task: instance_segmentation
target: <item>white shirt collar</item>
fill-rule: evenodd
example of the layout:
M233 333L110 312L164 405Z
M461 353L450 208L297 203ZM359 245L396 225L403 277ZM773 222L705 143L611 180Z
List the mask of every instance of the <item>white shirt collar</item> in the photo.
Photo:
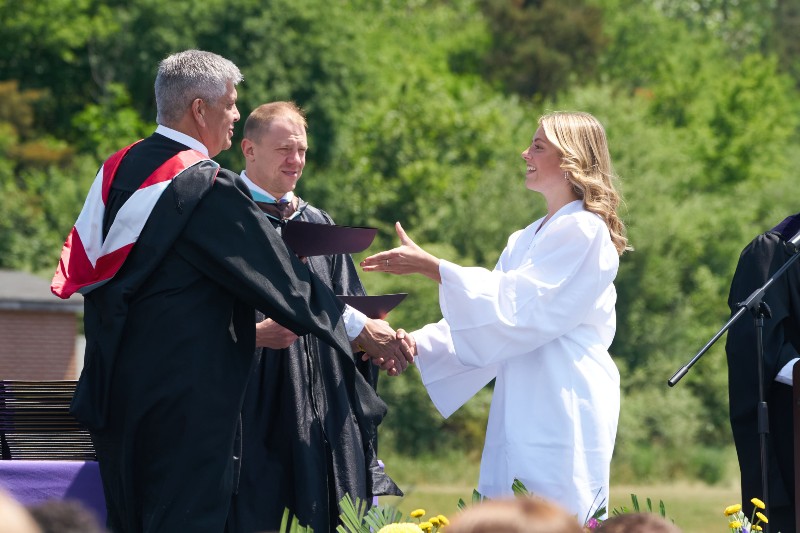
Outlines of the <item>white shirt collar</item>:
M258 201L262 200L257 196L263 196L267 199L277 203L278 199L255 183L246 175L246 171L244 170L240 172L240 176L252 193L259 193L254 195L254 198ZM294 195L293 191L288 191L282 198L289 202L293 201Z
M198 140L188 135L163 125L158 124L155 133L157 133L197 151L202 153L207 156L209 155L207 148Z

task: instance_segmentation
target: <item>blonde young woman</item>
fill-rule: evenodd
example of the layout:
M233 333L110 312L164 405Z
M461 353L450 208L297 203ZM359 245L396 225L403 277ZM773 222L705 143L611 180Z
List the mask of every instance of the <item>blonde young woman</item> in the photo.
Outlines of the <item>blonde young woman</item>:
M616 331L614 282L620 256L628 248L624 227L616 212L619 201L604 128L591 114L558 111L541 117L531 145L521 154L526 163L525 187L544 196L548 213L524 229L513 233L494 270L462 267L431 255L414 243L397 223L396 228L402 246L370 256L361 263L363 270L402 274L420 273L438 282L442 320L412 333L418 367L430 397L442 415L448 417L491 380L496 379L482 459L478 490L488 497L510 496L513 480L518 477L532 493L553 500L583 520L608 498L610 465L619 415L619 373L607 350Z

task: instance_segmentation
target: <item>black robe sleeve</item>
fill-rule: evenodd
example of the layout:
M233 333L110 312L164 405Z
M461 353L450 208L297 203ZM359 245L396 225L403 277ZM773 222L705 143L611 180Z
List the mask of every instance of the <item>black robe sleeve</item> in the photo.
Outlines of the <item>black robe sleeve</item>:
M763 300L771 310L771 318L765 318L763 327L764 381L765 398L769 407L770 426L768 442L770 504L776 507L792 505L794 489L792 447L791 388L774 380L782 367L798 355L800 344L800 263L796 263L768 288ZM762 496L759 434L757 423L758 385L756 331L753 318L750 314L744 314L732 325L727 335L726 350L728 361L730 420L741 471L742 499L746 508L750 508L750 498ZM778 232L768 232L755 238L742 253L732 281L728 302L733 314L738 310L738 305L766 282L789 258L793 251Z
M239 299L258 309L282 325L299 334L313 333L345 354L351 353L350 344L343 326L341 312L343 305L319 279L288 250L280 237L252 200L246 187L237 176L227 170L221 170L214 185L214 194L208 194L197 207L183 234L183 239L176 244L176 251L199 270L224 286Z

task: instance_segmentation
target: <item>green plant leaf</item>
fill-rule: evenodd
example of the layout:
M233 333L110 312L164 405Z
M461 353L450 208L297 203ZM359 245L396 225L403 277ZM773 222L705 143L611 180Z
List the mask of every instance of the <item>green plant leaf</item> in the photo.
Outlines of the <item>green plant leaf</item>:
M638 498L635 494L631 494L631 498L634 512L640 512L640 507L639 503Z
M378 506L370 508L363 520L366 525L373 531L377 531L386 525L392 523L399 523L402 519L402 513L397 509L393 507L382 507Z
M356 497L355 503L348 494L340 502L340 518L343 524L338 526L336 531L340 533L370 533L370 528L364 522L364 518L367 513L368 507L367 503Z
M529 496L530 494L525 486L519 479L515 478L512 484L512 490L515 496Z

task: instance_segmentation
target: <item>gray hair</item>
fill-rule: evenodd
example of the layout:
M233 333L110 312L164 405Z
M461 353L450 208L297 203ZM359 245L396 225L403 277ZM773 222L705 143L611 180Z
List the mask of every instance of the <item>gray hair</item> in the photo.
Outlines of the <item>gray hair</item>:
M210 52L198 50L187 50L169 56L160 62L155 82L155 91L157 110L157 123L167 126L177 124L195 99L200 98L209 102L214 102L226 94L229 83L236 85L244 79L237 66L229 60Z

